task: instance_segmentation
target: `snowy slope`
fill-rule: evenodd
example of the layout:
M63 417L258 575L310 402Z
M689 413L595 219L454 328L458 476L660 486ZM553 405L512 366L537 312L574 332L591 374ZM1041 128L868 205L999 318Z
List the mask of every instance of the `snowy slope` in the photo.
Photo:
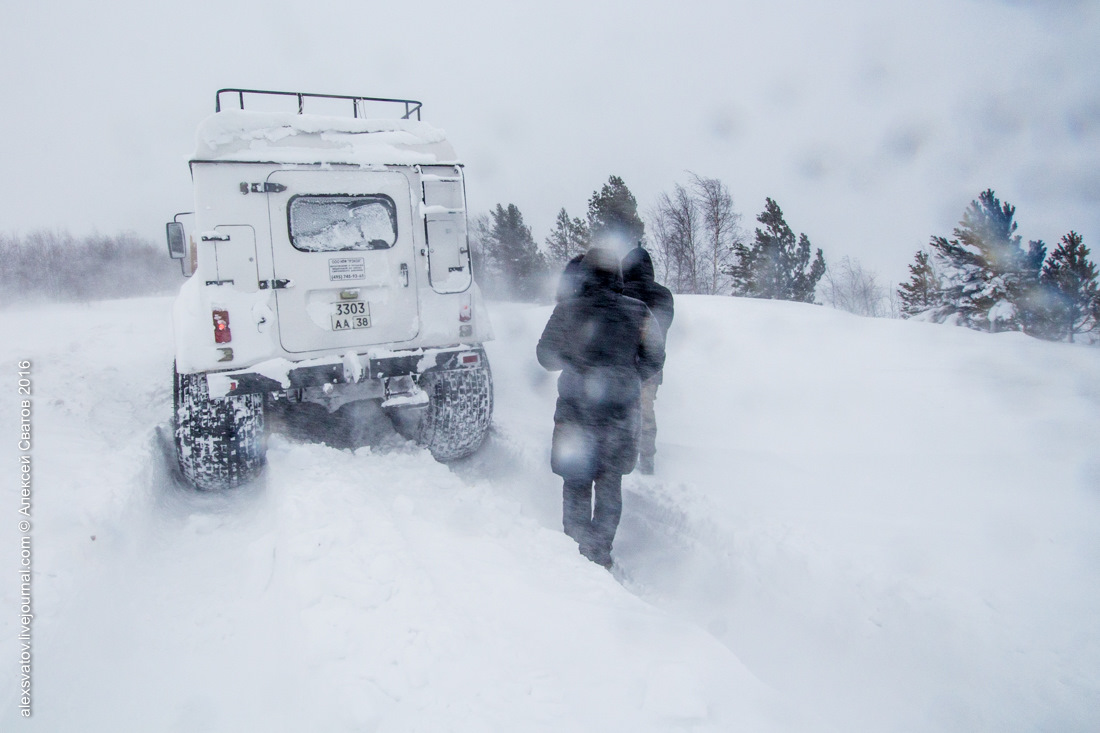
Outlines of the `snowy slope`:
M237 493L201 496L173 485L156 435L171 413L169 300L150 299L0 312L0 364L34 361L34 716L27 730L273 731L732 730L1094 730L1100 726L1100 540L1100 350L1038 342L1014 333L994 336L929 324L866 320L807 305L681 296L660 397L657 476L628 476L614 576L584 560L560 530L560 484L547 467L555 382L532 358L549 309L498 303L492 312L498 340L489 345L498 402L494 431L482 453L450 469L390 435L381 445L344 451L275 434L264 479ZM17 581L0 584L0 728L18 718ZM16 483L9 479L0 547L18 548ZM15 396L10 388L0 403L0 424L15 426ZM4 460L15 466L15 428L10 426Z

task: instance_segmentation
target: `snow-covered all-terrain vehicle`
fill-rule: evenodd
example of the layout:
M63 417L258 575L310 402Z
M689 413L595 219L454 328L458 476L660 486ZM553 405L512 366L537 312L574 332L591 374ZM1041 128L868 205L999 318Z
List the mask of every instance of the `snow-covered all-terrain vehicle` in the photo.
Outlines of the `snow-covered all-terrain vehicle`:
M216 113L200 124L191 168L195 197L194 212L177 215L167 228L169 250L188 277L175 303L175 445L185 479L203 490L233 487L252 478L265 464L264 414L274 404L318 403L333 411L350 402L373 399L441 462L467 455L479 448L492 418L492 378L482 343L493 336L473 275L467 236L463 168L442 132L420 121L419 101L230 89L216 93ZM245 103L288 100L297 102L297 112L245 110ZM348 116L304 114L304 104L347 106ZM366 109L403 109L400 119L366 118ZM229 95L236 107L222 110L222 98Z

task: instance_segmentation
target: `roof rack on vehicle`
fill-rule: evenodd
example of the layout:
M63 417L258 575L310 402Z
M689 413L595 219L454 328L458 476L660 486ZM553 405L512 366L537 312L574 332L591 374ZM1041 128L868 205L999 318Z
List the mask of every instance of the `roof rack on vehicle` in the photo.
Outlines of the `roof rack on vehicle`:
M358 118L363 111L367 102L374 102L403 104L405 111L401 119L411 119L414 114L419 122L422 106L422 102L412 100L325 94L228 88L217 90L215 112L222 112L222 106L221 95L226 94L232 94L236 95L240 110L245 110L245 95L262 95L296 97L297 101L297 114L303 114L305 98L348 100L352 102L353 117Z

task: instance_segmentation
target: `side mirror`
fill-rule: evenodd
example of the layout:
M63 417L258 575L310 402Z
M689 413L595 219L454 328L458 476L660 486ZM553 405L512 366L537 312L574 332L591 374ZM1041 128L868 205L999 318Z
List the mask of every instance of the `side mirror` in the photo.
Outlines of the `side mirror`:
M173 221L166 224L166 231L168 248L170 257L174 259L184 259L187 255L188 251L184 227L182 223Z

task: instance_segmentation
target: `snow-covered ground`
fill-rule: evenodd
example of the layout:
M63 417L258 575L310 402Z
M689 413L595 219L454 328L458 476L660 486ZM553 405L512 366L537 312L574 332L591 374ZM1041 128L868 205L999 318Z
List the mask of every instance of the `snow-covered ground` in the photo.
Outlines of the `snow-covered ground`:
M555 379L537 366L533 350L550 308L496 303L492 311L498 340L489 345L498 408L491 438L479 455L449 468L394 437L353 452L278 434L271 437L268 469L260 481L234 493L201 495L173 485L157 433L170 419L171 352L168 298L49 306L0 312L0 361L8 370L0 405L6 475L0 534L0 729L52 731L978 731L1096 731L1100 718L1100 349L1040 342L1018 334L991 335L923 323L862 319L811 305L683 295L678 298L664 385L659 393L657 474L627 477L614 574L585 561L560 530L560 483L547 466ZM33 360L33 719L19 723L17 360Z

